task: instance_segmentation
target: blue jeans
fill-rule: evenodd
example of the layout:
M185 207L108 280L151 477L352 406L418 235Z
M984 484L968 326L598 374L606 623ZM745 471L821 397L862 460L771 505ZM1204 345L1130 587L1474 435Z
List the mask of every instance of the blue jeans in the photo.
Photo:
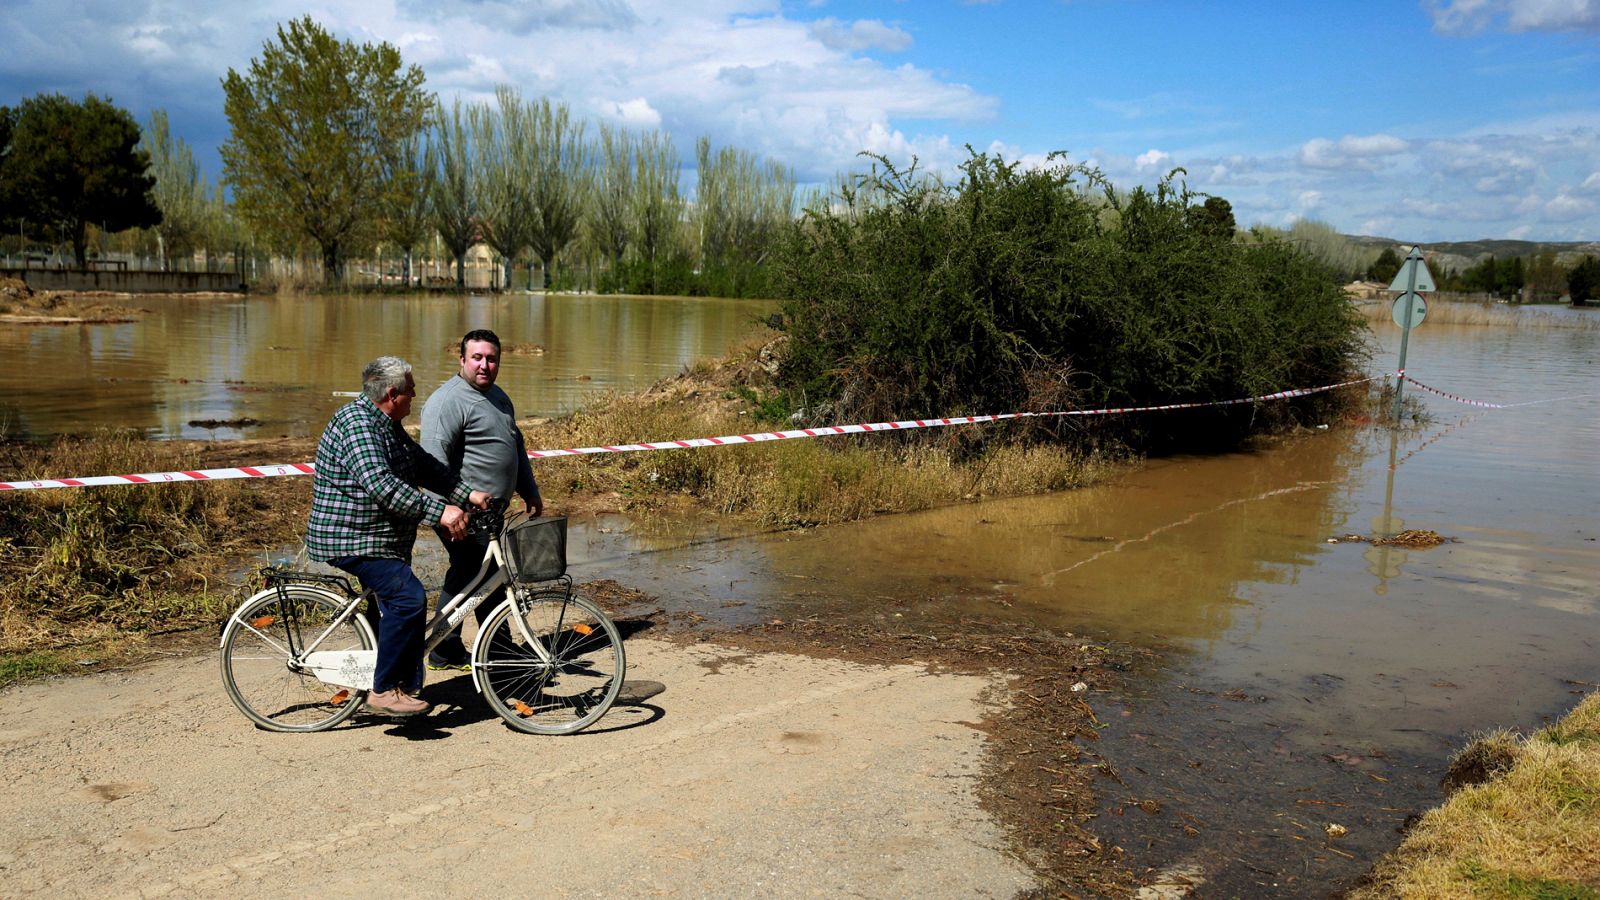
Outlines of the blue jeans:
M381 693L396 687L407 687L414 693L422 688L420 676L425 635L427 600L425 590L408 563L397 559L346 556L329 560L329 564L356 577L363 588L372 590L377 598L381 615L378 623L377 654L373 691Z

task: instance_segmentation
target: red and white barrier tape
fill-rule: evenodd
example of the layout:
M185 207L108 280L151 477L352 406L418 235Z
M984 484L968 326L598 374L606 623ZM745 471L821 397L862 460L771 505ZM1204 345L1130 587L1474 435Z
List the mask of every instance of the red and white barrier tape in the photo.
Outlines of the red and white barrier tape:
M1047 412L1027 412L848 425L671 441L579 448L529 451L528 456L536 458L703 447L838 435L987 423L1013 419L1075 417L1177 410L1242 404L1310 395L1392 376L1390 373L1314 388L1290 390L1249 398L1222 401L1170 404L1154 406Z
M770 441L995 422L1012 419L1078 417L1165 411L1236 405L1300 397L1387 378L1404 373L1386 373L1325 386L1284 391L1253 397L1221 401L1168 404L1152 406L1045 412L1027 412L862 424L621 445L527 451L530 458L540 458L719 446ZM289 476L311 474L314 467L306 462L246 467L209 469L128 475L91 476L78 478L0 482L0 491L158 483L167 483Z
M1544 404L1592 396L1587 394L1573 395L1507 404L1492 403L1470 399L1443 391L1420 382L1401 371L1400 376L1406 381L1425 391L1462 404L1483 408L1494 409L1505 409Z

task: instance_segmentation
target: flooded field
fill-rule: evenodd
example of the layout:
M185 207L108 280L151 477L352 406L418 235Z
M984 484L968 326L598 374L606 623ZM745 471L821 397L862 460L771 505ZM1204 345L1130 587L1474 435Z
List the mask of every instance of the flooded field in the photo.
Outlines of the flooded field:
M731 623L815 615L914 628L918 619L976 617L1158 647L1165 667L1137 676L1130 694L1090 694L1107 725L1093 751L1112 761L1101 784L1106 807L1096 826L1137 868L1184 870L1210 885L1201 895L1318 896L1350 883L1397 842L1403 820L1441 800L1437 784L1450 755L1473 732L1502 725L1531 730L1566 711L1600 680L1600 509L1600 331L1556 328L1425 328L1412 334L1408 364L1413 378L1468 399L1533 406L1481 409L1416 390L1431 421L1397 436L1380 426L1314 431L1265 452L1159 460L1109 485L1059 495L980 503L800 533L742 535L688 522L676 534L630 534L624 521L598 523L574 541L590 559L573 563L578 571L638 584L661 595L664 605ZM1380 547L1339 537L1380 533L1425 528L1451 540L1428 549ZM1373 371L1393 366L1397 332L1387 329Z
M332 392L358 390L360 366L381 354L401 355L415 366L420 399L456 370L456 342L470 328L493 328L501 337L506 355L499 382L513 396L522 415L548 415L570 410L598 391L643 387L702 357L718 355L772 310L770 302L722 299L508 294L415 297L336 295L230 298L142 297L108 301L144 310L132 322L88 325L7 326L0 330L0 353L13 363L0 372L0 424L13 436L44 437L60 433L86 433L100 427L133 428L159 438L235 438L315 435L341 402Z

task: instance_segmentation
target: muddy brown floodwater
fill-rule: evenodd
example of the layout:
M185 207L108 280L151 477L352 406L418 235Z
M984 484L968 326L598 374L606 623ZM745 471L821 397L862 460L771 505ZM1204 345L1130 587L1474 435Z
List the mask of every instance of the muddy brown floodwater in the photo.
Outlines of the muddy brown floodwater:
M667 607L728 625L815 616L846 621L996 619L1127 642L1161 651L1165 665L1117 693L1089 692L1105 724L1096 752L1114 764L1100 775L1101 814L1092 825L1135 868L1201 884L1200 896L1322 896L1348 886L1398 841L1404 819L1441 801L1438 783L1452 752L1473 732L1503 725L1531 730L1569 709L1600 677L1596 646L1600 473L1592 453L1600 438L1600 330L1424 327L1411 336L1409 373L1433 387L1474 400L1527 406L1487 410L1409 388L1424 404L1430 421L1397 435L1378 426L1316 430L1261 452L1159 460L1108 485L1050 496L980 503L799 533L758 534L698 521L645 533L621 519L602 519L573 535L573 566L587 577L611 577L654 593ZM1330 539L1423 528L1454 540L1421 550ZM1373 368L1393 365L1391 330Z

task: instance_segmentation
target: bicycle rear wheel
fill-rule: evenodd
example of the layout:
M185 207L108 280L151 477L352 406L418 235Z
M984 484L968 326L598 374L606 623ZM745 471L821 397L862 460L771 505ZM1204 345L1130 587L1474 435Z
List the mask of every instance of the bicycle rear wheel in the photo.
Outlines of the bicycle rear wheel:
M575 733L600 719L610 709L624 681L625 656L620 633L608 617L592 602L563 590L549 590L518 597L500 605L488 619L474 644L472 661L475 683L493 710L518 731L556 735Z
M352 601L312 585L292 584L265 590L247 599L226 627L221 650L221 674L228 696L245 715L262 728L283 732L307 732L328 729L350 717L361 707L366 692L324 683L300 664L308 651L374 650L377 642L365 617L356 611L330 632L329 627ZM308 646L322 637L315 647Z

